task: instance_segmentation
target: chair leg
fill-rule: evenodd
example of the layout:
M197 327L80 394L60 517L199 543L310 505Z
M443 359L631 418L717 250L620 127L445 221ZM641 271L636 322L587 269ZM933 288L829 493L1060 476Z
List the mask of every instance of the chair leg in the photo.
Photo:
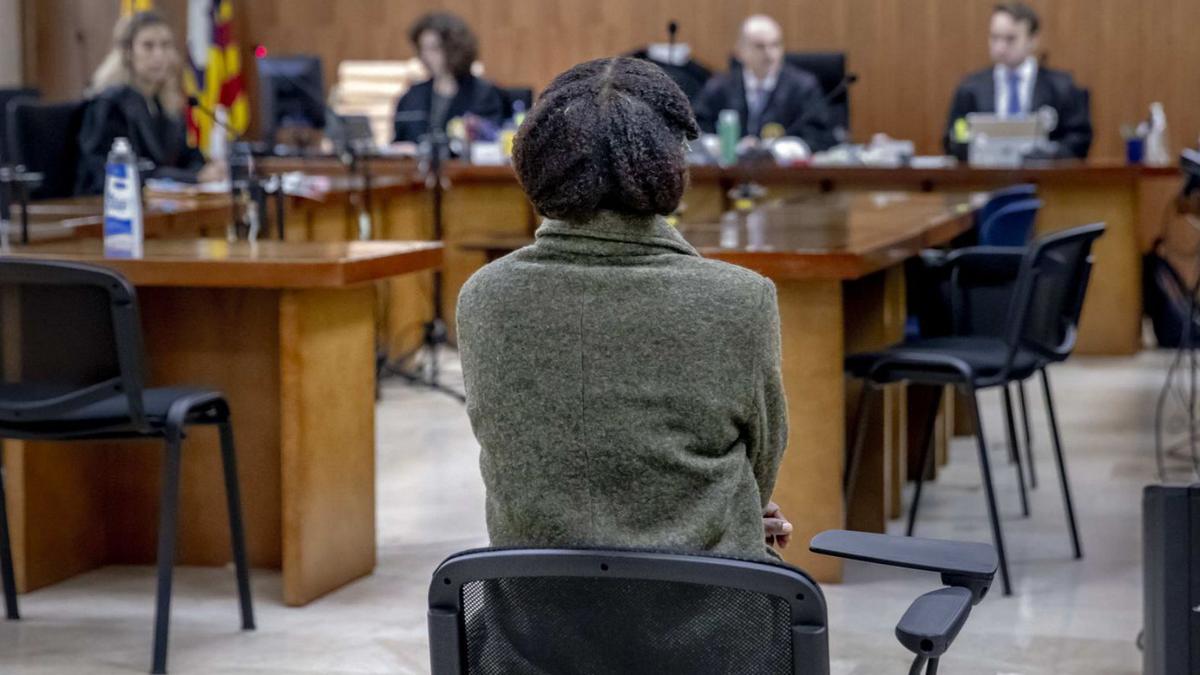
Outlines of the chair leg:
M222 457L233 557L235 566L242 624L242 630L254 630L255 626L250 585L240 498L239 481L237 473L235 448L231 422L225 421L219 424Z
M933 464L934 453L932 448L935 428L941 401L943 387L937 386L937 391L924 426L921 438L921 456L919 464L920 470L916 478L915 490L910 508L906 530L906 536L913 536L916 518L922 493L924 481Z
M167 649L174 562L175 562L182 435L182 429L169 426L167 432L163 465L157 559L157 587L152 674L166 674Z
M857 421L855 434L843 479L843 492L845 503L848 507L853 501L863 445L870 415L869 396L873 389L872 383L868 380L864 380L857 407Z
M1025 382L1016 382L1023 426L1026 457L1026 462L1028 467L1029 479L1029 484L1031 488L1036 489L1038 485L1036 469L1033 452L1033 446L1030 419L1025 388Z
M4 469L0 463L0 575L2 582L5 603L6 615L7 620L19 620L19 615L15 581L15 575L6 509L6 495L4 487Z
M980 468L994 542L998 558L1004 595L1008 596L1012 594L1008 567L1000 521L991 474L990 464L981 416L979 409L978 394L973 388L968 388L979 453Z
M1074 559L1081 559L1083 556L1073 505L1062 446L1047 371L1042 368L1041 376L1050 426L1052 441L1060 482L1073 550Z
M1015 463L1021 507L1023 516L1028 517L1030 513L1029 505L1019 444L1017 437L1014 420L1014 412L1010 390L1007 384L1001 386L1005 410L1006 432L1007 440L1012 451L1012 455L1016 459Z

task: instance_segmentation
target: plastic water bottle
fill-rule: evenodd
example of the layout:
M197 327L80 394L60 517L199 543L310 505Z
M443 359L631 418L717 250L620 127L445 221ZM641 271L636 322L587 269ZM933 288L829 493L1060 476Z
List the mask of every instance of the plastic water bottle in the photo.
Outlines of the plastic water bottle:
M107 159L104 201L104 247L106 255L116 257L140 257L142 253L144 234L141 187L137 164L137 158L128 139L119 136L114 142Z
M1169 166L1172 161L1167 134L1167 121L1163 103L1156 102L1151 105L1151 111L1149 123L1149 132L1146 138L1144 162L1150 166Z
M737 163L737 145L740 139L741 132L740 127L740 119L736 110L726 109L719 112L717 129L720 141L720 165L725 166L731 166Z

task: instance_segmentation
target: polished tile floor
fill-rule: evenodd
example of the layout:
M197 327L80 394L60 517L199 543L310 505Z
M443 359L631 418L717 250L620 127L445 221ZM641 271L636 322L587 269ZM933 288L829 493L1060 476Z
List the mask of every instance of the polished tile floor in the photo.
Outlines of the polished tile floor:
M1039 396L1032 397L1041 486L1033 495L1033 517L1020 518L1014 474L1006 469L997 395L985 398L985 422L993 443L1016 595L1008 599L996 593L977 608L942 667L943 672L964 674L1130 674L1142 672L1135 640L1141 625L1139 519L1141 486L1154 480L1152 420L1155 398L1164 378L1166 354L1146 353L1130 359L1078 359L1053 371L1086 555L1083 561L1072 561ZM427 578L438 561L455 550L485 544L482 488L477 466L477 452L463 408L439 393L409 389L394 381L385 384L379 410L379 565L375 574L299 610L281 606L279 575L260 571L253 577L260 630L239 634L232 575L228 570L184 568L177 575L170 660L172 673L427 673L424 603ZM0 623L0 673L143 673L149 666L153 578L150 568L106 568L22 597L24 621ZM913 597L936 586L935 577L851 564L844 585L827 586L834 674L907 673L906 653L893 638L894 624ZM951 466L926 493L919 535L985 540L989 539L973 446L965 440L955 444Z

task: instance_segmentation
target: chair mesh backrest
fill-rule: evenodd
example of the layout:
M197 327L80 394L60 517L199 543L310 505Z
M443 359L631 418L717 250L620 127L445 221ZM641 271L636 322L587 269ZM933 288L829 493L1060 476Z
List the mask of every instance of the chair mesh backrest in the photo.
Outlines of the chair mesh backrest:
M434 675L534 673L717 673L755 675L827 674L829 666L825 603L819 587L800 571L783 565L686 554L604 550L542 550L492 549L465 553L445 561L435 574L430 588L430 643Z
M482 675L518 673L740 673L759 675L792 674L790 607L785 600L764 593L683 583L627 579L557 578L537 577L479 581L466 584L462 589L468 673Z
M52 399L111 381L127 385L131 377L140 382L140 370L140 361L122 355L120 335L131 327L127 325L136 318L136 307L120 307L128 289L123 280L107 271L57 263L6 260L0 262L0 418L18 403L28 405L40 399ZM114 303L130 314L114 319ZM136 343L126 352L140 352L140 339Z
M1025 310L1023 320L1015 323L1019 330L1019 341L1022 346L1050 356L1065 356L1073 346L1074 337L1091 272L1091 251L1093 243L1103 232L1103 224L1077 228L1046 237L1034 246L1022 271L1026 276L1026 285L1017 291L1023 295L1015 300L1024 307L1015 307L1017 311Z

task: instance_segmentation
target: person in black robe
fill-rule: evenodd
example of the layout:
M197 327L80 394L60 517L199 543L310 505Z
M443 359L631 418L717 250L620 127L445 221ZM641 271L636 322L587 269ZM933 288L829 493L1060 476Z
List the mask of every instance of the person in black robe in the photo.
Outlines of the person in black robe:
M989 30L989 50L994 66L967 76L954 93L944 134L944 146L947 153L965 160L968 155L964 135L967 130L966 116L972 113L990 113L1005 117L1032 115L1048 115L1055 121L1047 138L1054 143L1054 157L1086 159L1093 139L1093 132L1087 95L1066 72L1042 67L1034 55L1038 47L1039 19L1032 9L1019 1L997 5L992 15Z
M98 70L93 82L94 95L87 105L79 135L80 162L76 185L77 194L98 194L103 193L107 156L116 138L127 137L139 159L153 165L144 177L172 178L186 182L218 180L225 176L225 167L219 163L207 164L202 153L188 144L183 98L179 86L179 58L171 29L162 16L151 10L122 19L115 32L114 51Z
M415 85L398 101L394 125L394 142L418 142L432 130L445 130L447 121L470 114L492 123L498 128L503 121L503 101L499 90L489 82L472 74L471 67L478 55L477 39L462 19L450 13L431 13L421 18L412 26L409 35L415 50L431 76L427 81Z
M712 78L697 98L694 108L699 127L706 133L716 133L719 114L722 109L737 110L743 136L760 137L767 131L775 134L802 138L813 152L827 150L836 144L833 123L824 94L815 76L803 70L787 65L784 59L782 30L776 21L767 16L757 15L747 19L743 24L737 47L737 57L728 73Z

